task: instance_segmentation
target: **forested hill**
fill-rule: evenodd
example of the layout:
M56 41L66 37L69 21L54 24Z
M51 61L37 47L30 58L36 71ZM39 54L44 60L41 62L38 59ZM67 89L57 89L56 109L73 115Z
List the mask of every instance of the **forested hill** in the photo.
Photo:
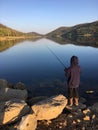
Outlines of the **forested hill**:
M46 37L51 37L49 38L54 37L60 37L60 35L65 33L69 31L70 29L70 27L59 27L58 29L54 30L51 32L47 34L46 33Z
M24 35L24 33L17 31L6 26L2 24L0 24L0 36L19 36Z
M63 44L65 44L66 41L71 43L71 42L74 43L87 45L90 44L90 46L93 42L93 45L98 45L98 21L97 21L90 23L80 24L75 26L69 27L61 27L45 35L44 36L45 37L60 43ZM39 34L35 32L31 32L27 33L20 32L10 28L2 24L0 24L0 39L5 37L10 37L8 38L12 37L13 39L13 37L17 38L15 37L31 38L39 38L43 37L43 35Z
M6 26L2 24L0 24L0 37L5 36L28 36L26 37L30 36L34 36L32 37L37 36L42 36L39 34L34 32L26 33L20 32Z
M55 30L47 34L46 35L47 38L54 40L58 39L59 40L63 39L63 43L65 40L69 41L67 40L71 41L75 41L79 43L81 42L85 43L89 42L93 42L93 41L98 44L98 21L97 21L90 23L80 24L75 26L69 27L62 27Z
M63 37L67 37L66 36L70 37L74 35L88 36L95 35L93 36L98 35L98 21L97 21L90 23L80 24L75 26L69 27L61 27L45 35L48 37L48 36L51 37L61 37L59 36Z
M75 38L83 36L81 37L97 37L98 35L98 21L95 21L97 22L83 24L77 25L70 28L70 30L62 34L61 33L61 37L65 38L69 38L74 40Z

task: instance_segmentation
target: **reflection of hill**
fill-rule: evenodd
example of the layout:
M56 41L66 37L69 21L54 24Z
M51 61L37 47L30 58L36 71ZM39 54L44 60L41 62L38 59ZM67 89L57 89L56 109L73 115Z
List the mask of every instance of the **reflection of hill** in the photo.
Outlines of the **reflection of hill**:
M17 44L26 40L29 40L33 42L34 41L40 40L38 39L40 38L36 38L34 39L20 39L10 40L6 40L0 41L0 52L5 50Z
M84 37L86 38L80 37L79 36L76 40L72 40L59 37L55 37L51 38L47 38L58 43L62 45L63 44L68 44L68 43L77 45L90 46L94 47L98 47L98 38L96 37L89 37L91 38L87 37L89 38Z
M0 41L0 52L5 50L11 47L20 42L22 41L20 40L10 40L6 41Z
M82 24L67 28L68 27L63 27L59 28L54 31L50 32L51 33L46 34L46 38L48 38L61 44L65 44L69 42L70 43L87 46L87 45L92 46L98 47L98 21L97 21L90 23Z

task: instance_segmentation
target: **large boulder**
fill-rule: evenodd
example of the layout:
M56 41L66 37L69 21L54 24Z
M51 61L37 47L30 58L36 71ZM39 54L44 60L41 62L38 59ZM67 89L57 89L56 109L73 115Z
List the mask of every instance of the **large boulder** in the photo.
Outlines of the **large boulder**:
M39 102L32 106L32 109L37 117L37 120L48 120L53 119L57 117L58 117L59 114L61 114L67 103L67 98L65 96L61 95L56 95L58 96L54 96L40 102Z
M26 89L26 87L24 83L20 82L18 82L14 87L15 89L19 89L22 90Z
M21 90L8 88L2 88L0 91L0 101L5 101L9 100L13 98L18 98L24 100L28 99L27 98L27 94L28 96L27 90Z
M25 101L18 99L14 99L4 102L0 102L0 125L8 124L16 121L19 120L19 119L30 111L30 107L25 103Z
M36 117L34 114L29 114L23 117L22 118L21 123L20 121L18 128L17 126L17 130L35 130L37 126L37 122Z
M0 91L3 87L4 88L8 87L8 81L3 79L0 79Z

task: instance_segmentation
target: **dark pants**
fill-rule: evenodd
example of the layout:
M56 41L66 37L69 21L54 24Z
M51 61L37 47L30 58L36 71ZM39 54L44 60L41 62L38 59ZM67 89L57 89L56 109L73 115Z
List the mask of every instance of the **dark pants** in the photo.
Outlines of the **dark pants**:
M79 98L78 89L79 88L68 88L68 97L71 98Z

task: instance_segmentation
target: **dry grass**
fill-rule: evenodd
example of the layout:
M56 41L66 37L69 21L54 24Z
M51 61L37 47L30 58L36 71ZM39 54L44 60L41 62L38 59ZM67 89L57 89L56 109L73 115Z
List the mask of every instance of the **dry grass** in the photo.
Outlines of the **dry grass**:
M23 36L3 36L5 37L0 37L0 41L9 40L21 39L25 39L27 37Z

